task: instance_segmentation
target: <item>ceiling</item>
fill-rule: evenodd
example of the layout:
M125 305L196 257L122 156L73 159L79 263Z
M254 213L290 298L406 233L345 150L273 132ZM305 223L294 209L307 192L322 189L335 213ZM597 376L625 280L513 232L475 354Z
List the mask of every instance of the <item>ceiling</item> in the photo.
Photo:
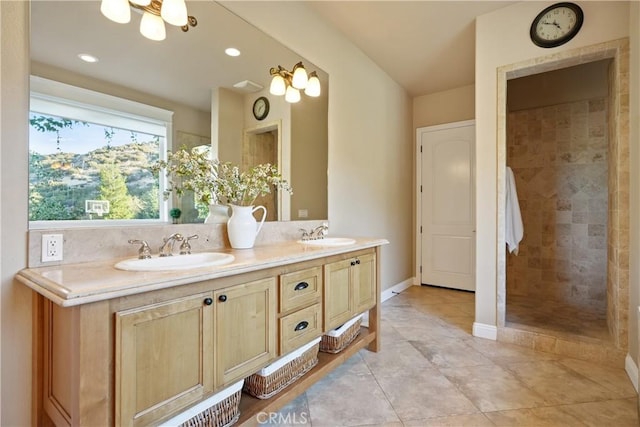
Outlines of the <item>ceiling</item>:
M424 95L474 83L475 57L475 17L515 3L515 1L451 1L309 1L308 5L341 32L412 96Z

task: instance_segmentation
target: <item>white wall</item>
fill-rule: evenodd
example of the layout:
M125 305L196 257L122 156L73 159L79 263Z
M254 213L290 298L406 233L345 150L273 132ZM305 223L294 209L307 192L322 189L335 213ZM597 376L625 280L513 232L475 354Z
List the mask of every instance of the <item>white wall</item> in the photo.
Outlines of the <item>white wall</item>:
M442 124L460 121L471 120L475 118L475 85L473 84L448 90L416 97L413 100L413 127L417 128Z
M27 208L28 176L27 172L28 156L28 78L29 62L27 53L29 44L28 2L1 1L0 6L0 233L1 237L0 250L0 392L1 397L0 416L0 426L27 426L31 424L31 291L13 279L15 273L27 265L27 239L28 215Z
M413 186L413 139L411 101L405 91L344 37L318 18L303 2L221 2L228 8L293 50L301 54L329 74L329 147L328 172L330 233L382 237L391 242L382 249L382 284L385 289L413 277L413 210L412 206Z
M529 30L531 22L538 13L553 2L521 2L478 17L476 24L476 133L477 206L476 221L477 226L476 293L476 322L487 325L497 325L497 233L497 128L497 68L502 66L568 50L626 37L629 31L629 2L599 1L588 2L578 1L585 14L585 22L579 34L569 43L553 49L544 49L536 46L529 40Z

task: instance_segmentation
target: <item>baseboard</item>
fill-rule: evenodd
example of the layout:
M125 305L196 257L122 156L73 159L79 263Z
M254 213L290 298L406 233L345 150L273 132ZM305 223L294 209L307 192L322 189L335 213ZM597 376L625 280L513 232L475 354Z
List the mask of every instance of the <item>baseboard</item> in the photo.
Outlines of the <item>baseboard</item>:
M475 322L473 324L473 331L472 329L473 336L493 340L497 340L497 327L493 325L489 325Z
M393 297L415 284L415 278L413 277L397 284L392 287L385 290L381 293L381 303Z
M625 360L625 370L631 381L637 393L638 391L638 367L630 355L631 354L627 354Z

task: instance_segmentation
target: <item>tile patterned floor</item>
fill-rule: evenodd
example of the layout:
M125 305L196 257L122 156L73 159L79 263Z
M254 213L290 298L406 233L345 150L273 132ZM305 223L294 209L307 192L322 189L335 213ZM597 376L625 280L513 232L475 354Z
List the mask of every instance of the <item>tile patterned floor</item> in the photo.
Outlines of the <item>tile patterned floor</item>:
M612 368L503 343L472 337L471 331L474 315L474 294L465 292L436 288L414 286L383 303L382 318L382 350L378 353L362 350L279 412L270 425L327 427L350 426L536 426L638 426L637 395L623 368Z
M566 303L554 302L540 302L528 297L507 294L506 321L508 326L535 331L545 330L566 336L582 336L608 342L612 341L607 325L606 311L596 307L590 307L579 306L573 307Z

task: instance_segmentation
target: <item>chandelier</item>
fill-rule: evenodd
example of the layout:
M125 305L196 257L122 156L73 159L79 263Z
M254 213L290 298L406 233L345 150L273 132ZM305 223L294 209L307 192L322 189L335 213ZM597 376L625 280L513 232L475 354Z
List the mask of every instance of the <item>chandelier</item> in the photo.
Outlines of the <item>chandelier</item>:
M270 93L279 96L284 95L287 102L291 103L295 103L301 100L300 90L304 90L306 95L312 97L316 97L320 96L321 90L320 82L317 75L316 70L308 74L307 73L301 61L294 65L292 72L279 65L277 68L271 68L270 73L273 77L270 86Z
M117 23L129 23L131 19L130 9L132 7L142 12L142 17L140 23L140 33L145 37L152 40L159 41L166 39L165 22L171 25L178 26L185 32L189 30L189 26L194 27L197 25L196 17L188 16L185 0L102 0L100 9L102 14L109 19Z

